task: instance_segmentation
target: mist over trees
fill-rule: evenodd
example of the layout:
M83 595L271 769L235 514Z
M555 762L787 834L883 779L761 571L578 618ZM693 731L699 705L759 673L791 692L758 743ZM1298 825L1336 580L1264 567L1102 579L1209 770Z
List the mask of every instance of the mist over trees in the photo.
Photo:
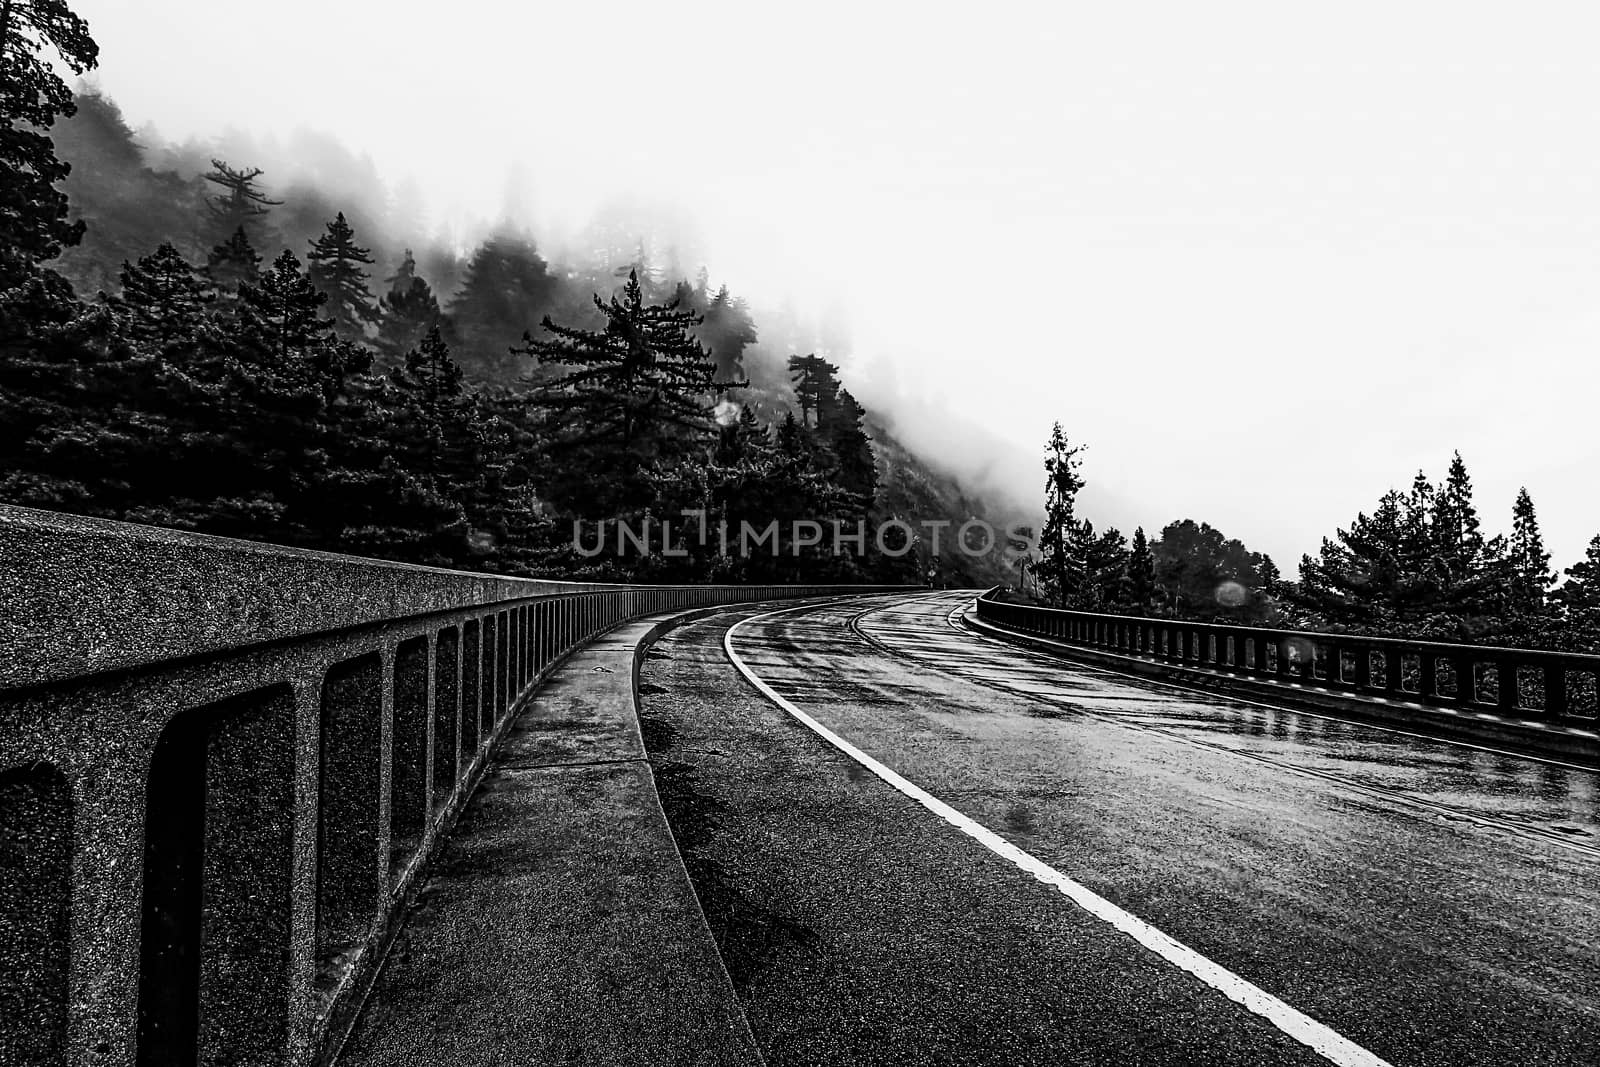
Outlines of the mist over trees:
M845 554L787 543L791 520L856 525L899 512L901 497L879 498L879 462L867 415L828 360L801 356L805 373L791 376L781 328L766 343L748 303L699 268L691 282L672 254L658 258L637 235L606 232L601 255L555 263L528 233L505 226L465 253L427 233L403 228L416 214L391 201L371 167L313 136L304 147L344 180L276 186L269 170L206 145L172 145L131 129L113 102L93 90L74 98L41 57L55 50L80 74L97 59L87 28L59 3L21 5L6 33L5 230L0 233L0 300L5 344L0 371L0 498L11 503L403 560L513 572L693 580L906 579L923 571L925 557ZM762 527L784 523L782 550L728 555L685 528ZM610 521L606 552L579 552L572 520ZM657 531L657 542L625 544L617 524Z

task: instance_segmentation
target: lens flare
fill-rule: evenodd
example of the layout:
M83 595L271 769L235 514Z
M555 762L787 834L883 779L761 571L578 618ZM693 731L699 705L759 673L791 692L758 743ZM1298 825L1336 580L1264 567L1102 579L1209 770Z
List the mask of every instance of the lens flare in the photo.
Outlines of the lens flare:
M1245 604L1249 597L1249 592L1242 584L1231 580L1226 580L1218 585L1214 594L1217 602L1224 607L1239 607Z

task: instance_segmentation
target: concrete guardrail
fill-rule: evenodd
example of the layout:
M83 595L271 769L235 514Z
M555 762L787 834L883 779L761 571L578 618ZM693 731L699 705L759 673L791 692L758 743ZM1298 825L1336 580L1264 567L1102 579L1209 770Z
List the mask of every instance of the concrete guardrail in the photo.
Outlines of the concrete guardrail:
M314 1063L350 1014L425 863L466 802L499 736L548 671L574 647L625 619L706 605L873 591L873 587L612 586L525 580L389 563L0 506L0 1066Z

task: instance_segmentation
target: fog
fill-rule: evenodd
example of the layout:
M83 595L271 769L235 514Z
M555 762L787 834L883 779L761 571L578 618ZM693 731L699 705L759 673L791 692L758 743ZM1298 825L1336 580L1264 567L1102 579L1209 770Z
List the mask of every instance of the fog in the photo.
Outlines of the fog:
M289 0L267 7L184 1L78 0L103 51L98 81L133 123L177 140L247 135L264 157L237 163L309 167L307 129L367 156L417 230L463 242L508 217L558 257L601 210L622 203L657 227L688 273L700 265L760 306L796 306L838 338L850 387L922 452L1032 504L1041 492L1040 449L1055 419L1088 448L1082 513L1125 530L1192 516L1275 556L1285 568L1419 467L1441 475L1453 448L1465 455L1488 529L1506 530L1518 486L1531 490L1557 567L1569 566L1600 527L1590 476L1600 458L1594 415L1600 345L1600 63L1592 53L1596 18L1585 4L1503 5L1348 3L1314 17L1280 4L919 6L702 4L510 5L464 0L443 7Z

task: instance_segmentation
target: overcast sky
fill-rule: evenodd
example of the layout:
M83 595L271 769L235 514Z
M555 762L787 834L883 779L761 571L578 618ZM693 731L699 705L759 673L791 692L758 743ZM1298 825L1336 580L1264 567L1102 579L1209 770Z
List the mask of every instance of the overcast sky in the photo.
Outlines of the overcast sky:
M1557 566L1570 565L1600 528L1600 388L1600 11L1592 3L1088 4L551 3L282 0L268 7L194 0L76 0L104 51L100 81L130 118L177 139L238 127L281 136L310 125L372 155L387 176L415 176L438 218L497 212L513 167L526 178L518 197L539 227L574 225L610 196L646 188L696 221L714 276L758 298L849 313L864 395L908 394L981 423L1002 443L973 449L946 441L946 455L996 457L1007 481L1038 495L1040 446L1055 419L1088 446L1084 508L1097 523L1154 529L1179 516L1203 519L1277 557L1283 568L1420 466L1440 475L1455 447L1465 455L1488 527L1505 530L1518 486L1533 493Z

